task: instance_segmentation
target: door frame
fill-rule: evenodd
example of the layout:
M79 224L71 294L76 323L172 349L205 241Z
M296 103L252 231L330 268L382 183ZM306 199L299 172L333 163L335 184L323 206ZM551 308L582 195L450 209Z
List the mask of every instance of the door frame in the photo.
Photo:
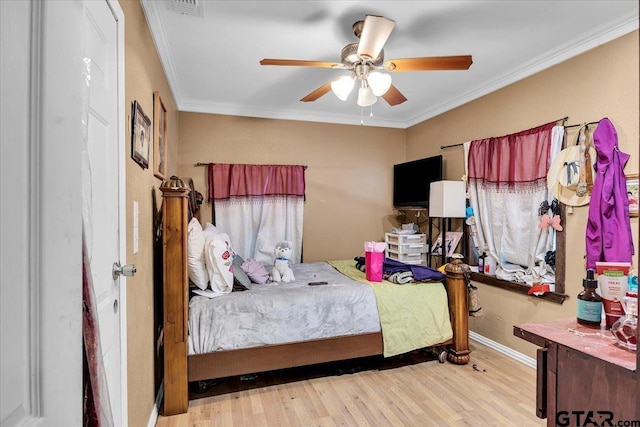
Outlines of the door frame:
M3 188L12 204L0 212L0 219L4 223L2 239L7 250L25 255L15 263L3 263L2 278L12 278L10 285L25 291L11 295L12 325L1 325L25 333L21 341L7 343L2 349L3 357L20 355L22 350L29 354L25 364L12 366L16 373L9 383L3 383L2 405L9 404L0 421L3 425L82 425L82 258L81 181L82 117L82 49L81 26L84 6L82 1L64 2L44 2L32 0L28 2L7 2L0 5L4 12L12 12L11 20L3 21L28 32L10 31L18 40L0 39L3 57L12 59L9 67L3 60L2 69L2 148L4 161L0 172ZM19 210L27 221L10 224L10 208ZM12 182L20 183L14 187L6 185Z

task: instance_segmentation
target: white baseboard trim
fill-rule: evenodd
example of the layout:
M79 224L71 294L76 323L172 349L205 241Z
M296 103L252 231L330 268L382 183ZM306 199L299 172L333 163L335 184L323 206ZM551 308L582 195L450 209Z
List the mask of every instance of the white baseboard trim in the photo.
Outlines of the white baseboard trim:
M472 331L469 331L469 337L474 340L509 357L530 367L536 369L537 364L535 359L518 352L510 348L492 340Z
M160 406L162 401L164 388L163 386L163 382L162 382L159 389L158 394L156 398L155 404L152 410L152 412L148 423L148 427L155 427L158 419Z

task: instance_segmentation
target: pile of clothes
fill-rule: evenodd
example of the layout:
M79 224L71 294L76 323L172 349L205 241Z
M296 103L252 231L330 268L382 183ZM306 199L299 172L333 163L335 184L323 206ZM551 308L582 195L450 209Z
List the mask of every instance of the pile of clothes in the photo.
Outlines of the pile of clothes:
M396 284L405 284L415 281L419 282L440 281L445 280L446 276L436 269L427 266L419 265L406 264L402 262L388 258L384 258L383 265L383 279ZM365 257L355 257L356 264L356 268L364 272L366 271Z

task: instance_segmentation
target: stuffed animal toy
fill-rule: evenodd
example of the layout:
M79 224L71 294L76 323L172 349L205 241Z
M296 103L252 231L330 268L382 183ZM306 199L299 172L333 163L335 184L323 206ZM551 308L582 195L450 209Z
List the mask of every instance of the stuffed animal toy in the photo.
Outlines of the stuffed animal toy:
M282 241L277 243L274 250L275 258L274 265L271 272L271 280L274 282L287 282L294 281L295 279L293 272L291 268L289 259L291 256L292 250L292 246L291 242L286 241Z

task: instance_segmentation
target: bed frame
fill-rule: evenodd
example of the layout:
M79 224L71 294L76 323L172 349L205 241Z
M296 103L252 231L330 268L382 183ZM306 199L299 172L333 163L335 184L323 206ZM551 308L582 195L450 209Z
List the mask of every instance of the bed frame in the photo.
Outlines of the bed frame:
M188 355L188 307L187 228L189 217L188 199L190 190L179 178L163 182L161 188L163 200L162 206L163 266L163 331L164 395L163 414L171 415L187 412L189 399L188 382L226 377L293 367L383 354L382 333L374 333L278 345L194 355ZM453 338L439 346L447 346L447 359L454 364L466 364L469 360L469 344L467 289L464 273L469 267L457 260L446 267L446 286L453 331Z

